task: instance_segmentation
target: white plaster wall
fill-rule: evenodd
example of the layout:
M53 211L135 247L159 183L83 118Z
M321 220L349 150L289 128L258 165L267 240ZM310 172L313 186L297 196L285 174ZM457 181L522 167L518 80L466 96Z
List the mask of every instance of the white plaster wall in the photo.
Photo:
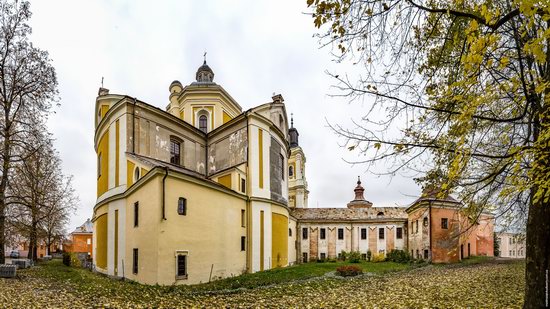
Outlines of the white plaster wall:
M116 129L115 118L110 118L114 121L110 123L109 128L109 151L108 162L104 162L108 164L109 175L108 173L108 189L113 189L115 185L116 163L115 165L116 155Z
M300 248L301 250L299 258L301 263L302 260L302 253L307 253L309 259L310 253L310 242L309 237L311 237L310 232L310 226L307 224L300 224L299 227L299 232L298 230L299 235L296 237L300 237ZM302 231L305 227L308 231L308 238L303 240L302 235L303 237L303 233Z
M289 227L292 231L292 236L289 237L288 242L288 259L289 265L292 265L296 263L296 241L298 236L299 238L299 232L301 232L297 230L297 222L291 217L289 217Z
M126 156L127 146L126 142L127 138L127 126L126 113L119 119L119 156L118 161L119 159L119 186L123 186L124 190L127 188L126 180L127 170Z
M336 257L343 250L347 252L352 250L348 250L351 248L346 248L346 244L347 228L351 227L350 226L349 224L344 224L346 225L340 224L342 225L337 225L336 228L335 232L336 236L335 245L336 243ZM340 229L341 227L344 231L343 230L344 236L345 237L341 240L338 239L338 229Z
M381 250L384 250L385 253L387 253L386 250L387 232L389 231L385 230L384 235L384 239L379 239L379 230L380 228L384 228L385 229L386 225L376 225L377 229L371 232L376 232L377 242L377 251L372 253L380 253Z
M268 128L263 128L259 122L254 119L250 119L249 131L250 137L249 143L250 161L250 177L249 181L251 181L252 189L251 195L254 196L266 198L270 198L269 164L269 156L270 136ZM259 148L258 141L259 131L260 127L263 131L262 135L263 147L263 188L259 188Z
M251 205L252 213L252 272L260 271L260 211L264 210L264 270L270 269L271 259L271 248L272 240L271 233L272 229L271 220L271 205L267 203L256 201L252 201Z
M328 258L328 250L329 226L325 225L319 225L318 228L319 228L318 233L318 254L317 258L321 258L321 253L325 253L325 257ZM324 228L325 230L325 239L321 239L321 229Z

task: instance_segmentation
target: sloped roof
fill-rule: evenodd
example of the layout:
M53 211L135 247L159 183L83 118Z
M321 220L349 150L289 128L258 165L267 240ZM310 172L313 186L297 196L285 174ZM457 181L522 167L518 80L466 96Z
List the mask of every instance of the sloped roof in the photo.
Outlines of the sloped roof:
M86 222L85 222L80 226L75 229L72 233L93 233L93 225L89 218Z
M295 208L291 209L291 215L299 220L308 221L369 221L376 222L402 220L407 220L407 214L404 207L372 207L368 208Z

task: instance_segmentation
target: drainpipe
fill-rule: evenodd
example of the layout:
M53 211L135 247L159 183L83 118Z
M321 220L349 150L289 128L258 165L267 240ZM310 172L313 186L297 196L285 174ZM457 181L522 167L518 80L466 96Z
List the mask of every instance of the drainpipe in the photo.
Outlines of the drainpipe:
M433 260L432 243L432 202L430 199L429 204L429 240L430 260L434 261Z
M166 186L165 181L168 175L168 167L164 167L165 171L165 174L162 180L162 218L163 220L167 220L165 214L165 188Z
M135 112L137 100L134 96L132 115L132 153L135 154Z

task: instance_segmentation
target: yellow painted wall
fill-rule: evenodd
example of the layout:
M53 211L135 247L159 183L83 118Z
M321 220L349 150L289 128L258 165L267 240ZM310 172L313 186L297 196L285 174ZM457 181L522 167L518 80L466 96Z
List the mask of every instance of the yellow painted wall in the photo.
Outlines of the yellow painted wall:
M135 165L134 163L128 160L127 161L127 187L130 187L133 183L133 176Z
M140 174L141 172L140 177L141 177L145 176L148 172L148 170L144 168L141 168Z
M288 265L288 228L289 226L288 221L288 217L276 213L272 213L272 264L271 262L272 267L282 267Z
M119 168L120 170L119 163L119 158L120 148L119 144L120 138L119 136L120 128L119 120L117 118L115 128L116 129L115 134L115 183L115 187L119 185L119 173L120 175Z
M229 174L227 175L225 175L218 178L218 183L222 184L224 186L230 189L232 188L232 183L231 176L233 175Z
M107 256L108 240L107 236L108 218L108 214L103 214L97 218L95 222L96 244L96 253L95 257L96 261L95 260L96 267L106 270L107 266Z
M137 276L132 274L131 259L125 263L125 272L128 278L149 284L192 284L208 281L213 264L212 278L227 277L242 274L246 269L246 251L241 251L240 239L243 234L241 223L241 210L246 208L246 200L215 189L170 176L166 180L166 220L162 220L161 206L162 178L165 173L159 173L127 198L126 249L126 256L131 257L133 248L139 248L139 272ZM185 250L189 252L187 257L188 279L176 280L176 262L175 255L177 250ZM133 203L138 200L140 204L139 227L133 228ZM187 199L187 215L178 215L177 210L179 196Z
M258 167L259 175L259 187L262 188L263 188L263 133L262 129L258 129L258 137L259 157L259 169Z
M224 111L223 112L223 124L224 124L228 122L233 118Z
M98 178L97 183L97 196L99 197L108 190L109 154L109 130L106 130L102 137L99 139L98 148L97 146L98 152L98 157L101 153L101 174Z
M185 115L184 111L180 111L180 119L184 120L184 117Z

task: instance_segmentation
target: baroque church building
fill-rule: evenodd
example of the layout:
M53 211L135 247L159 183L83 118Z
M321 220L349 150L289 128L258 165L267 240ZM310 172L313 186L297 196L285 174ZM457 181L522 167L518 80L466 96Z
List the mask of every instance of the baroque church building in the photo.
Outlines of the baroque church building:
M98 272L147 284L192 284L325 258L334 258L343 250L384 254L394 249L409 250L415 257L444 262L454 261L472 255L492 255L492 216L485 214L474 221L460 216L460 203L423 196L409 208L393 207L375 207L364 199L361 181L356 182L355 199L344 208L308 208L308 187L305 174L306 157L298 141L298 130L288 121L284 100L281 95L274 95L271 101L244 111L225 89L214 82L214 73L205 61L196 72L195 81L185 87L177 80L169 85L169 103L165 111L127 95L110 94L108 89L100 88L96 101L94 142L97 155L97 199L93 214L93 262ZM438 223L446 215L446 229Z

